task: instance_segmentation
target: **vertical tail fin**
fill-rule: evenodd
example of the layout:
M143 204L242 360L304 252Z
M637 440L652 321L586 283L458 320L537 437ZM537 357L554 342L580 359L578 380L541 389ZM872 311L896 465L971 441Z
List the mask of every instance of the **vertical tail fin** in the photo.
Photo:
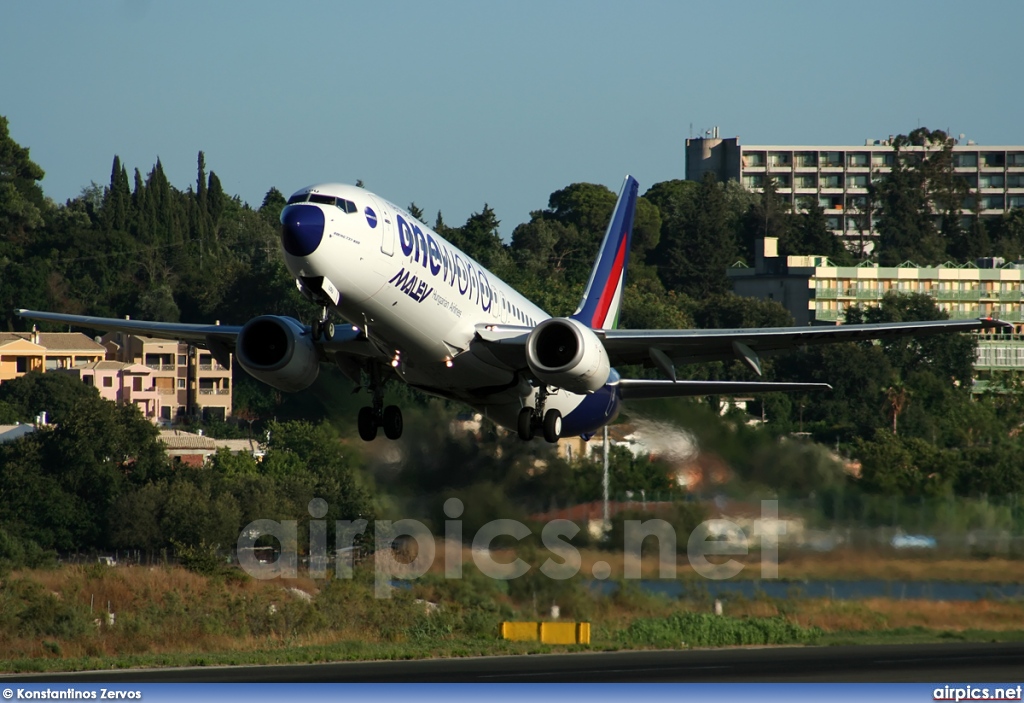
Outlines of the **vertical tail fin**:
M580 304L571 317L595 329L612 329L616 327L624 288L638 188L638 182L631 176L627 175L619 194L617 203Z

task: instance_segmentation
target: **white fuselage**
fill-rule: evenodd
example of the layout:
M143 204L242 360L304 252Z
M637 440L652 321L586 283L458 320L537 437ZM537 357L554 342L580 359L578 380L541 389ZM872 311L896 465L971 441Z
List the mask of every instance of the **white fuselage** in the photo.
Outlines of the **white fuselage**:
M397 374L409 384L437 395L464 401L506 428L515 428L518 410L533 403L536 390L510 368L469 351L479 324L505 324L532 327L551 316L399 207L359 187L339 184L321 184L300 190L290 199L288 207L318 207L324 216L323 238L313 250L298 256L284 248L286 266L298 280L325 277L324 290L337 290L328 302L344 319L362 328L385 360L390 360ZM567 416L588 397L559 390L547 397L546 405ZM342 205L296 201L306 194L323 202L331 197L343 200Z

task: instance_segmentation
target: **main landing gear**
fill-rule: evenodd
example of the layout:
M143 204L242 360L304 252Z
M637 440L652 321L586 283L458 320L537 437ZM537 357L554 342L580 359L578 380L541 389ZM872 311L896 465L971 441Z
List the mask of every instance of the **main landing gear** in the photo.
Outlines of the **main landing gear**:
M376 437L378 428L383 428L385 436L389 439L396 440L401 437L403 429L403 419L401 409L397 406L383 406L383 383L376 365L372 369L370 387L373 397L372 405L360 409L357 419L358 434L365 441L373 441Z
M330 312L326 306L321 309L321 314L320 319L312 324L312 337L314 341L318 340L329 341L333 338L335 330L334 324L329 319Z
M537 408L525 407L520 410L518 417L517 428L520 439L524 441L532 440L537 430L541 430L546 441L550 443L556 443L561 435L562 425L562 415L557 409L550 409L544 412L544 405L548 394L545 386L538 392Z

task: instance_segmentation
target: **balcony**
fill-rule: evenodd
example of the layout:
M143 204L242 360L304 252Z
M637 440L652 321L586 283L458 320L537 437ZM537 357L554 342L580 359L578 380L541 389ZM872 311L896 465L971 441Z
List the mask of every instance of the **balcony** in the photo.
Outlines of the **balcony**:
M815 290L815 299L830 300L838 298L839 291L834 288L820 288Z
M815 320L826 321L837 321L840 315L838 310L817 310L814 314Z
M1000 302L1019 302L1021 299L1021 290L1015 291L1007 291L998 293L998 298Z
M146 363L145 366L152 370L161 371L174 371L176 368L175 364L171 363L170 364L164 363Z

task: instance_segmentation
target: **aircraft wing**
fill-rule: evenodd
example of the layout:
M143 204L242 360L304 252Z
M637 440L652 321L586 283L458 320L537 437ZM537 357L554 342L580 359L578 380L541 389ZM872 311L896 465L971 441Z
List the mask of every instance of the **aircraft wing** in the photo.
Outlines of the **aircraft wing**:
M847 325L765 328L662 330L598 329L593 332L601 339L613 365L643 364L656 366L672 379L676 378L674 365L737 359L744 361L757 373L761 373L760 355L809 345L927 335L988 329L1003 329L1013 327L1009 323L988 318L968 320L943 320ZM477 342L503 363L513 368L526 368L525 347L531 328L505 325L482 325L477 327Z
M22 318L61 323L89 329L105 331L115 331L164 339L173 339L198 344L205 344L211 338L228 345L233 349L235 340L243 327L202 324L186 324L76 315L20 309L15 312Z
M1010 323L982 318L970 320L944 320L827 326L731 329L675 330L608 330L595 332L604 337L604 345L613 364L659 363L658 355L668 357L672 362L684 364L733 359L744 360L759 372L758 355L811 345L947 333L1011 327Z
M60 323L94 330L123 332L130 334L182 341L208 349L220 363L227 366L227 354L234 352L237 339L244 326L177 323L85 316L20 309L15 312L22 318ZM314 342L321 352L336 355L340 354L363 357L372 356L376 353L359 328L346 324L336 325L334 337L328 341L319 340ZM311 328L304 326L308 333Z

